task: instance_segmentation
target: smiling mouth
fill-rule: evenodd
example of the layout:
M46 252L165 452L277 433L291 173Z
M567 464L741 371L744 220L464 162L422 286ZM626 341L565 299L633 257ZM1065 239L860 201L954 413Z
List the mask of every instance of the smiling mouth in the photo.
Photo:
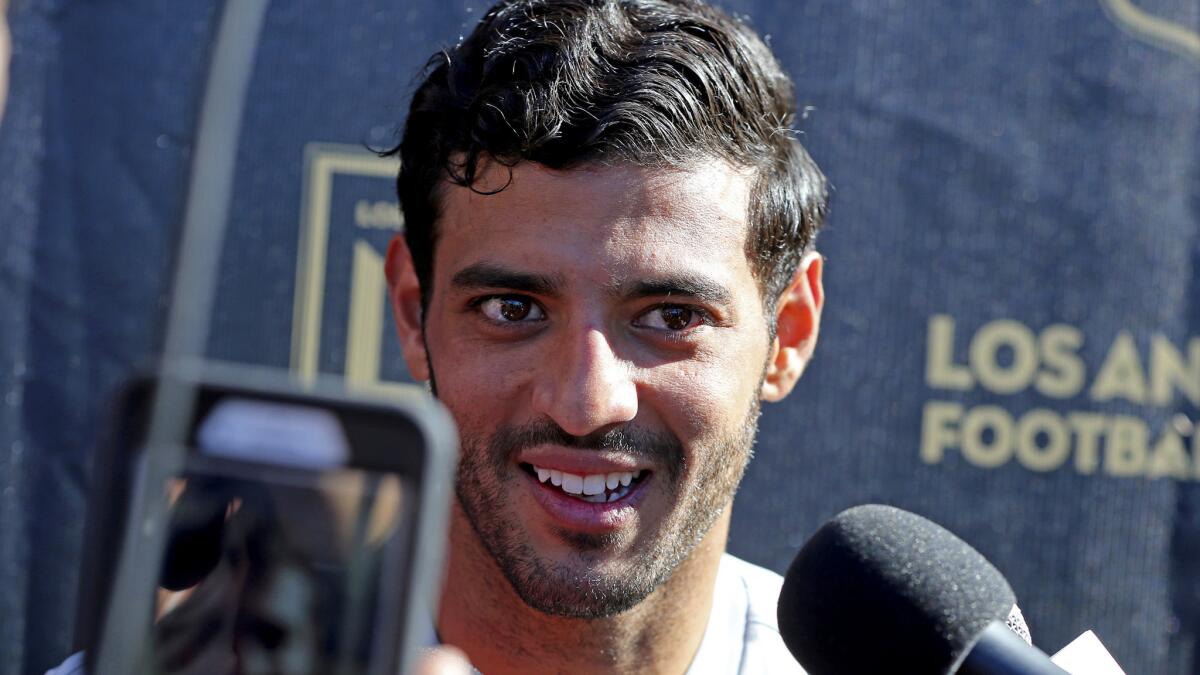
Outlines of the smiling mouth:
M523 463L521 468L548 488L555 488L563 494L588 503L606 503L615 502L627 496L650 472L643 470L597 474L580 475Z

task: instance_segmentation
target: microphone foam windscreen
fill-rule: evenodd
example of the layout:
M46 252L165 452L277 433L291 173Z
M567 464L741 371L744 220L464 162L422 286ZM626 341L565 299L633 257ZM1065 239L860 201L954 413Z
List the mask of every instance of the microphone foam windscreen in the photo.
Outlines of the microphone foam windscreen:
M779 628L787 647L811 675L900 672L919 675L951 672L989 622L1006 619L1015 604L1014 592L1001 574L977 551L945 529L917 515L890 506L866 505L846 510L820 528L798 553L785 576L778 607Z

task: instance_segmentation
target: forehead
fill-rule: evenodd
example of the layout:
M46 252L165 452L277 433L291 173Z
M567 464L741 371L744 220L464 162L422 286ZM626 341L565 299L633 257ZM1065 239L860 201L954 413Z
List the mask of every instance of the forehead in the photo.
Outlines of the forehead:
M443 188L435 267L440 273L499 257L519 266L544 267L558 263L568 268L560 271L595 274L598 281L611 282L615 276L676 268L701 269L725 283L739 283L751 273L745 252L750 175L716 160L682 168L660 169L624 165L553 170L531 163L521 163L509 170L492 162L484 171L474 190L448 184Z

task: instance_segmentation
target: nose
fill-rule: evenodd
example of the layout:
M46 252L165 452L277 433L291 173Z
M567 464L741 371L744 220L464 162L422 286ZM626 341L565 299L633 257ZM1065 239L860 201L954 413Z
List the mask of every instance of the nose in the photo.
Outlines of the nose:
M591 329L565 338L547 355L533 391L534 411L550 417L564 431L575 436L585 436L634 419L638 408L637 386L632 376L632 366L618 358L606 336L599 330Z

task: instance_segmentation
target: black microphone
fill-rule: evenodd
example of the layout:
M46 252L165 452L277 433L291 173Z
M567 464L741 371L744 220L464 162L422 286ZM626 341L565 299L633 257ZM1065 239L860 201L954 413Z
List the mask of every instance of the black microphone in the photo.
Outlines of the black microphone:
M866 505L846 510L820 528L798 553L786 574L778 605L779 628L787 647L810 675L902 672L914 675L1067 675L1044 654L1026 643L1004 625L1015 606L1015 596L1008 582L984 557L952 533L920 516L890 506Z

